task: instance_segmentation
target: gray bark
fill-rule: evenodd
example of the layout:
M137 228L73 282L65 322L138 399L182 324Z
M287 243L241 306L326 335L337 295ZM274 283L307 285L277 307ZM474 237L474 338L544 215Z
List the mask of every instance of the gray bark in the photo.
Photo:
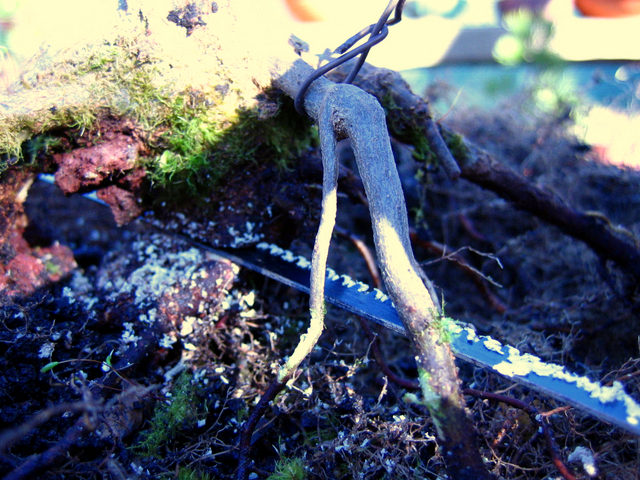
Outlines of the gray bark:
M367 196L373 228L376 250L383 279L392 300L410 336L416 356L424 402L432 416L451 477L458 479L487 479L492 478L483 463L477 447L473 426L466 413L452 352L443 332L437 298L430 282L422 272L413 255L409 237L407 212L400 181L391 149L384 111L375 98L357 87L339 84L320 78L307 91L304 104L306 111L318 122L325 173L323 189L323 218L314 249L314 265L311 289L312 319L317 312L312 309L323 299L325 257L329 244L326 228L335 221L335 196L337 176L336 138L350 137ZM311 67L298 59L286 68L281 64L274 69L274 83L292 97L296 95L301 84L312 71Z

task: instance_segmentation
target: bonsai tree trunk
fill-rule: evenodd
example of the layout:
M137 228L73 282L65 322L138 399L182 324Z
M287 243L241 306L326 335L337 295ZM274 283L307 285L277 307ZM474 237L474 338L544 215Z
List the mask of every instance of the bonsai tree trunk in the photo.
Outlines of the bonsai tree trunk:
M326 262L331 230L335 221L338 160L335 151L337 138L350 138L366 192L373 226L374 240L383 279L392 300L409 334L416 356L423 399L432 416L451 478L462 479L492 479L480 457L472 424L466 413L464 400L460 390L454 358L447 340L447 331L434 289L415 260L410 243L407 213L402 189L392 152L383 109L374 97L351 85L333 84L322 77L314 82L305 97L305 109L318 123L325 174L323 188L323 214L315 245L311 278L311 307L312 325L296 351L281 370L279 381L287 379L314 346L322 328L322 320L317 318L322 310ZM276 62L273 82L294 98L305 78L312 73L312 69L300 59L288 65Z

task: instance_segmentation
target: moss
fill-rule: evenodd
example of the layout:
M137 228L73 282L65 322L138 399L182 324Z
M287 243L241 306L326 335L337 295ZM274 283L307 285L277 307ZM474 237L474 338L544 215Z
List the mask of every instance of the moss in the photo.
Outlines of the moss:
M454 158L460 163L470 155L470 151L462 135L444 130L441 132L443 138Z
M446 316L444 312L444 303L442 313L432 312L433 321L432 325L438 334L439 338L439 342L444 343L450 343L454 334L460 330L460 328L457 324L455 320Z
M387 113L387 120L390 132L401 141L414 146L413 157L418 161L427 165L435 165L437 162L437 157L431 149L422 128L419 123L420 118L417 116L397 105L391 93L386 93L382 100L381 104Z
M7 168L6 161L13 157L20 161L23 157L23 142L43 133L58 129L77 129L81 133L94 127L101 110L123 113L129 110L121 101L124 96L134 99L141 97L140 84L136 77L149 75L147 67L135 72L136 55L130 44L120 39L113 44L93 45L61 56L59 61L52 60L44 53L31 72L26 73L23 82L23 89L5 98L13 101L5 104L11 114L0 119L0 152L5 161L0 162L0 172Z
M424 397L422 401L424 405L432 405L439 404L440 398L431 387L431 376L429 372L422 368L418 368L418 374L422 392Z
M232 168L254 162L274 162L280 169L287 169L290 160L313 142L311 123L296 114L290 102L273 92L267 92L262 100L245 99L246 92L241 85L236 85L226 70L218 64L213 71L204 70L208 85L195 86L183 77L188 77L188 72L174 72L168 63L155 56L154 50L137 37L129 38L120 37L111 42L88 46L65 55L41 60L41 64L25 77L25 88L16 95L3 98L0 107L6 107L11 114L0 118L0 174L10 166L30 162L36 155L32 153L25 154L25 143L41 134L53 137L75 129L81 136L84 131L98 129L100 119L109 116L133 120L137 133L147 144L147 156L140 162L149 172L154 184L168 190L166 197L175 197L183 193L192 194L203 189L213 189Z
M44 262L44 264L45 270L48 276L57 276L61 275L62 271L62 266L58 265L52 261L49 260Z
M340 424L337 418L329 412L321 419L332 426L325 428L319 428L313 431L308 432L305 439L305 443L312 448L317 448L322 445L333 442L338 436L338 431L335 427Z
M273 474L269 476L267 480L303 480L307 478L306 472L304 468L304 461L300 458L289 458L281 457L276 464L275 470Z
M214 480L214 477L207 473L197 470L189 468L180 468L177 474L177 478L174 472L167 476L167 478L175 479L180 480Z
M423 368L418 368L418 374L422 397L420 397L413 393L406 393L403 397L403 401L409 404L413 404L426 406L432 414L437 411L441 403L441 397L431 388L431 374Z
M447 419L442 410L442 398L435 392L431 386L431 374L423 368L418 368L419 383L421 388L422 398L415 394L411 393L406 393L403 397L403 401L409 404L413 404L426 406L429 411L433 422L438 432L439 438L444 438L443 435L442 425L446 425Z
M176 471L160 474L158 478L162 480L215 480L215 477L205 472L199 470L186 467L177 467Z
M179 193L193 194L197 192L206 193L220 184L231 169L257 162L272 162L282 170L289 168L291 159L297 156L312 143L311 123L298 117L290 100L279 97L271 92L266 95L276 99L262 100L276 112L265 116L260 110L261 104L251 109L240 109L230 115L221 114L211 107L211 96L203 96L193 104L195 92L191 91L175 99L171 106L171 112L166 118L167 132L158 140L165 150L147 164L152 178L172 197Z
M162 455L161 449L169 448L180 432L187 431L196 425L198 414L197 407L200 403L196 395L196 387L191 381L191 374L183 373L177 379L172 389L168 402L161 402L157 404L153 417L150 422L150 428L141 434L139 441L132 446L133 451L139 455L157 457Z
M22 143L22 164L25 166L32 166L36 165L39 158L43 155L47 155L57 151L62 144L62 140L60 138L47 134L37 135Z
M390 132L401 141L414 146L413 156L416 160L424 165L427 171L434 169L438 164L438 158L431 148L425 133L425 126L423 120L423 116L416 114L412 109L405 109L397 105L391 93L386 93L383 97L381 103L387 114L387 121ZM449 132L445 130L440 132L452 155L459 161L465 158L469 155L469 151L461 135Z

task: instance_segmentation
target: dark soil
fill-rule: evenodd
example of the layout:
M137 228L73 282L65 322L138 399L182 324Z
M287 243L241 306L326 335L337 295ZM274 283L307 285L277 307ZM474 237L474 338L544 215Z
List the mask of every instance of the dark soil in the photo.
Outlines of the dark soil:
M283 357L291 353L308 320L307 297L140 222L117 228L108 209L79 197L64 198L56 188L39 182L32 185L25 209L30 222L23 235L32 249L68 246L77 264L64 278L52 280L28 295L3 295L0 313L0 430L15 437L0 436L0 473L11 478L74 479L176 478L191 479L234 478L239 428L264 391ZM638 333L640 329L637 284L614 265L601 262L588 247L466 181L449 182L443 173L422 171L415 181L417 168L403 146L398 146L398 159L418 233L415 252L444 296L446 315L474 325L482 333L595 379L620 380L638 399ZM320 479L441 478L446 474L427 409L406 399L406 390L390 382L370 358L370 344L360 324L350 314L330 308L325 335L295 382L275 401L256 430L253 446L254 478L316 478ZM471 111L449 119L450 125L540 186L554 190L572 207L592 212L625 236L640 237L640 172L603 165L586 147L564 133L563 119L549 118L525 121L519 113L505 111L489 115ZM598 479L632 479L640 475L636 437L461 361L459 365L464 386L515 398L547 413L560 458L578 478L594 478L579 458L577 447L594 456ZM468 402L480 436L482 453L493 473L508 479L560 478L544 438L526 413L506 404L468 397ZM270 224L271 235L293 242L296 253L308 254L318 202L317 174L296 177L301 185L267 193L285 215ZM382 354L397 376L415 378L413 355L406 340L386 331L378 331ZM341 199L339 225L366 239L370 236L366 209L357 202L358 183L351 178ZM336 235L330 263L335 270L370 283L364 261L349 241ZM239 202L234 222L248 221L247 202ZM491 283L459 267L461 259L495 283ZM242 196L264 203L258 185ZM19 431L38 411L48 418ZM446 245L445 254L433 255L435 242ZM40 370L51 361L62 362L46 372ZM54 409L68 403L67 414ZM298 475L282 473L297 466Z

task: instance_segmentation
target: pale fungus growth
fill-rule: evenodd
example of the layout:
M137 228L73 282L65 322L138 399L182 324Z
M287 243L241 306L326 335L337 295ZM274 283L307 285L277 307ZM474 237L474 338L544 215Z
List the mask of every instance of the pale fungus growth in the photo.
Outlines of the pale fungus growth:
M575 462L580 463L585 473L590 477L596 477L598 473L596 466L596 462L592 451L585 447L579 446L574 449L574 450L567 458L568 462Z

